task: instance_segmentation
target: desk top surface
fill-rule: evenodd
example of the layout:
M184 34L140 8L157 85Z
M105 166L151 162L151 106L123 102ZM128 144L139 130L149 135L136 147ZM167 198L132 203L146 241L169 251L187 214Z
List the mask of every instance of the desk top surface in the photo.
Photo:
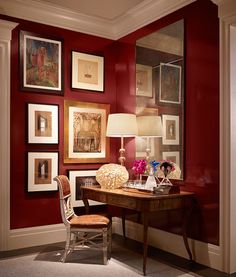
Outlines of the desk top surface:
M148 199L152 200L154 199L173 198L177 198L190 197L196 195L192 192L188 192L182 191L180 193L172 194L159 195L152 192L146 192L133 189L135 190L128 189L130 190L124 189L126 188L110 189L102 188L94 186L81 186L81 189L93 193L91 192L97 193L115 195L120 195L128 197L137 198Z

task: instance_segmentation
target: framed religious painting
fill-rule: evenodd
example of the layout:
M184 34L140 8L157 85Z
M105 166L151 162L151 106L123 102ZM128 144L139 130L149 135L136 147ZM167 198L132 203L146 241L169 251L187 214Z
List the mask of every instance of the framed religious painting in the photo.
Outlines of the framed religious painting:
M102 56L93 55L74 51L72 51L72 71L71 69L72 75L72 89L80 89L96 91L103 92L104 90L104 57Z
M21 90L28 91L44 93L57 94L63 94L62 85L62 41L51 38L50 37L42 36L38 34L21 31L20 34L20 68Z
M163 145L179 145L179 116L173 115L162 115L163 129L163 134L162 141Z
M96 186L100 187L99 183L96 180L96 171L98 170L69 170L69 178L71 186L72 202L73 207L77 207L84 206L82 199L81 190L81 186ZM99 205L103 204L102 202L92 201L94 200L89 200L89 205Z
M108 114L110 113L110 105L106 104L92 103L75 101L65 100L64 105L64 163L104 163L109 162L110 158L110 146L109 139L106 135L106 130Z
M33 103L28 103L28 144L58 144L59 131L58 116L58 105L39 104Z
M177 65L171 64L160 63L160 76L159 81L160 79L159 86L159 101L162 102L167 103L180 104L181 102L181 66Z
M58 152L28 152L27 160L28 168L28 177L27 175L28 184L27 188L28 192L49 191L54 191L58 190L58 188L57 184L53 179L54 177L58 175Z

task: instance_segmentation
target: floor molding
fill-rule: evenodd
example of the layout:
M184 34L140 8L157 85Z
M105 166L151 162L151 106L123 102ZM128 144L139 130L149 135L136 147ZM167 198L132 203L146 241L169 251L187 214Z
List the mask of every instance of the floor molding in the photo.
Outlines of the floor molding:
M187 259L188 259L188 255L185 248L182 236L170 233L157 229L153 228L149 228L148 237L148 243L152 246ZM215 245L191 239L188 239L192 254L195 261L206 266L222 271L222 260L221 255L222 255L220 247ZM130 238L138 241L142 241L142 225L126 220L126 236ZM123 234L122 229L121 219L117 218L113 218L113 232L121 235Z

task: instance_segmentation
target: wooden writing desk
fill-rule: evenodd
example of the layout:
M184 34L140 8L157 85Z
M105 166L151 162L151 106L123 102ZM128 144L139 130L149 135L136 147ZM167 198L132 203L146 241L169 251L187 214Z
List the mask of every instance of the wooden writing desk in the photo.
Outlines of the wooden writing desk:
M115 206L129 209L141 212L143 216L143 274L146 275L146 270L147 250L148 246L147 242L148 230L148 217L151 212L173 210L179 209L183 210L183 218L182 231L184 243L189 256L190 260L192 260L192 255L189 247L186 233L187 221L189 214L191 210L194 193L188 192L182 192L178 194L162 195L155 195L151 193L141 193L126 191L122 189L107 189L95 187L81 186L82 193L82 197L86 204L88 199L97 201L109 204Z

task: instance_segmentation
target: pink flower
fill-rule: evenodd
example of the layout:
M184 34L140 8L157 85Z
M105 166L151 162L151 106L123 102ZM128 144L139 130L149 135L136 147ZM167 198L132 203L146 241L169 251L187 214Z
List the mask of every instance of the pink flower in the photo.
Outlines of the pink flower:
M135 160L133 164L132 170L134 170L135 174L144 174L144 171L145 173L147 163L146 160Z

